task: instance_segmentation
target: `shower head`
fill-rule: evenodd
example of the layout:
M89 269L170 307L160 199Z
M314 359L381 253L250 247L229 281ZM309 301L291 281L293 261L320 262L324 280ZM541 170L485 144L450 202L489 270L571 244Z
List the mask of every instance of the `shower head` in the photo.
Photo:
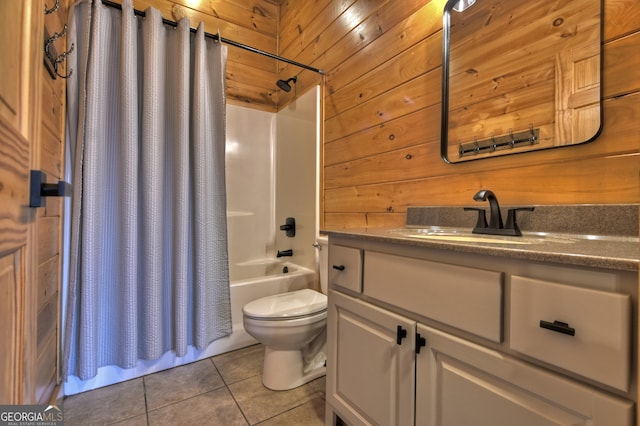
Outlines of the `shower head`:
M278 80L276 84L282 90L288 93L291 89L291 85L288 83L293 81L294 85L297 81L297 77L294 76L285 81L286 80Z

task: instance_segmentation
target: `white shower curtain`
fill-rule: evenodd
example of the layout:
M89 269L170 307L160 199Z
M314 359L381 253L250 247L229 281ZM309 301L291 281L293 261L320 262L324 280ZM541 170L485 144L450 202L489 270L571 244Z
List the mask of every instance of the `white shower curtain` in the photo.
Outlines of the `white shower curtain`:
M225 170L225 111L224 80L227 48L205 37L202 24L195 35L190 32L189 20L180 20L177 29L164 25L159 11L149 8L144 19L135 17L130 0L124 0L121 10L106 7L99 1L78 3L70 18L70 36L78 55L70 66L74 71L68 83L68 142L71 148L73 193L72 202L69 284L65 337L64 375L73 374L84 380L95 376L101 366L134 367L139 359L153 360L172 350L180 357L186 353L188 344L203 350L210 342L231 333L226 215Z

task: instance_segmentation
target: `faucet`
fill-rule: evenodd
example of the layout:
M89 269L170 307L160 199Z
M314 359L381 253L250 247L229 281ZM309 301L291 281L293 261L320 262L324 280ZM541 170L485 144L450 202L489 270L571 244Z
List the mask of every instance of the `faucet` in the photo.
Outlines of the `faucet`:
M503 229L503 224L501 215L500 208L497 198L493 192L489 190L481 190L474 195L473 199L478 202L483 201L489 201L490 207L490 219L488 227L490 229Z
M277 256L278 258L283 257L293 256L293 251L292 249L288 249L286 250L281 250L283 251L278 250L277 252Z
M486 221L484 209L470 208L465 208L465 210L473 210L478 211L478 221L472 232L478 234L503 235L512 236L522 236L516 220L516 211L533 211L534 207L521 207L509 209L506 224L503 225L500 208L497 198L493 192L489 190L481 190L474 195L473 199L478 202L483 201L489 201L490 207L490 220L488 226Z

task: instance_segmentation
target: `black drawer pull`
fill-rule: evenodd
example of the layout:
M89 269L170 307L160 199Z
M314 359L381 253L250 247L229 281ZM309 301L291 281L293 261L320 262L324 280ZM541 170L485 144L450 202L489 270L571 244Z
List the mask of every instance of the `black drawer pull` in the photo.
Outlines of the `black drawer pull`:
M547 322L549 321L540 320L540 328L548 329L549 330L560 333L572 336L575 336L575 329L570 327L567 323L559 321Z
M343 271L345 270L345 266L343 265L333 265L333 269L340 270L338 271Z

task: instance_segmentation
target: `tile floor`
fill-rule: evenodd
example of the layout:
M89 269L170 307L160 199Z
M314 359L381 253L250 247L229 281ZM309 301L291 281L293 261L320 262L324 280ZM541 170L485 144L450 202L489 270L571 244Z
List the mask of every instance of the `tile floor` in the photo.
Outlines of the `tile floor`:
M249 347L139 378L65 398L63 404L65 426L110 425L136 426L157 425L263 425L267 426L282 425L302 425L307 426L324 425L325 389L325 377L320 378L290 391L272 391L264 387L261 382L262 363L264 350L262 344Z

